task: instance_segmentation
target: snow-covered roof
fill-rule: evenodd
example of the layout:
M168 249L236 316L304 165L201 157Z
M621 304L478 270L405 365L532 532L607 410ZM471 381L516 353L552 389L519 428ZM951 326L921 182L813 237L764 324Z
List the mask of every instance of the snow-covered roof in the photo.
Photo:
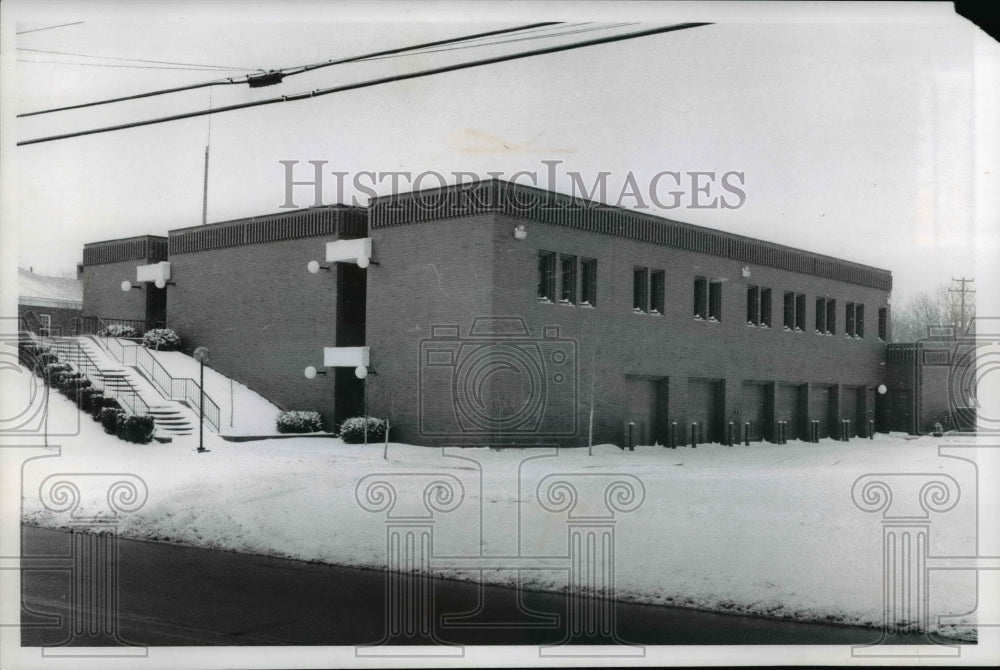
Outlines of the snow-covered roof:
M35 304L43 306L64 306L70 308L82 308L82 282L74 278L55 277L36 274L23 268L18 268L18 294L20 303L30 305ZM68 303L65 305L58 305L54 303Z

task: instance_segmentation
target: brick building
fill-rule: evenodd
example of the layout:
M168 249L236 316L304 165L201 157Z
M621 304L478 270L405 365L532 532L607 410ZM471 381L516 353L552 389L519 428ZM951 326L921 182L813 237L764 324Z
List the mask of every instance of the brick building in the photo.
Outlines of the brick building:
M79 279L47 276L34 273L32 269L18 268L18 315L21 327L43 334L73 334L82 313L82 286Z
M140 331L165 324L167 292L152 285L147 286L137 285L133 290L123 291L121 286L123 281L136 281L136 266L167 261L167 239L161 236L143 235L132 237L84 244L83 259L79 273L83 283L83 328L85 332L97 332L110 323L128 324Z
M370 414L392 418L394 440L423 444L630 444L690 440L722 441L732 422L738 432L749 423L751 439L773 439L776 422L787 421L788 438L805 438L813 420L821 437L839 435L845 418L849 435L864 434L875 417L877 389L885 380L890 272L860 264L496 180L374 199L367 208L318 208L169 231L169 248L150 236L85 246L85 307L150 319L159 303L119 289L122 279L136 280L136 265L169 259L170 284L161 290L146 282L143 291L166 294L166 321L192 346L209 346L213 365L287 409L321 410L328 428L367 405ZM322 365L324 347L368 346L371 373L362 384L349 368L330 368L328 376L305 380L302 368ZM306 271L308 261L323 260L327 243L370 238L372 263L366 270L353 263L334 262L315 275ZM102 252L107 246L146 239L145 250ZM109 292L91 301L90 291Z

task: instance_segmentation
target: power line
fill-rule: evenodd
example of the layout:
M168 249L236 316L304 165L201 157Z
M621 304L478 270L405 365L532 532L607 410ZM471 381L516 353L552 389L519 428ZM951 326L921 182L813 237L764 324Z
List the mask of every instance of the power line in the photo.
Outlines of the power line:
M32 48L18 47L17 50L31 52L57 55L72 56L99 59L167 65L172 65L219 69L228 71L241 70L255 71L261 68L252 68L233 66L226 66L196 63L191 63L167 61L120 57L104 56L98 55L36 49Z
M623 23L603 25L589 28L581 28L574 30L566 30L562 32L551 32L541 35L534 35L526 37L515 37L510 39L498 40L476 44L462 44L457 46L422 50L418 54L427 54L494 46L543 39L547 39L603 30L611 30L628 26L638 25L638 22L623 22ZM369 59L374 60L396 57L395 55ZM414 54L399 54L404 57ZM570 24L575 26L584 24Z
M68 23L55 25L39 28L16 32L15 34L18 35L41 31L64 27L78 25L85 23L84 21L77 21L79 22Z
M274 71L282 75L293 74L329 66L361 61L377 57L460 42L547 26L558 25L558 22L544 22L497 30L454 38L380 51L365 55L321 62L304 66ZM156 96L219 85L234 85L250 83L250 74L204 82L190 85L159 90L68 106L18 114L18 118L71 110Z
M331 94L435 75L504 62L637 38L708 25L711 23L686 23L565 44L547 47L514 54L510 54L429 69L405 74L395 75L323 89L221 107L213 109L195 111L147 120L21 141L18 146L33 144L150 125L266 105L305 99Z
M17 62L30 63L97 67L114 68L141 69L185 71L208 71L219 72L219 70L213 67L188 67L166 66L138 65L109 64L105 63L88 63L46 60L28 59L17 59ZM241 70L249 68L232 68L235 70Z

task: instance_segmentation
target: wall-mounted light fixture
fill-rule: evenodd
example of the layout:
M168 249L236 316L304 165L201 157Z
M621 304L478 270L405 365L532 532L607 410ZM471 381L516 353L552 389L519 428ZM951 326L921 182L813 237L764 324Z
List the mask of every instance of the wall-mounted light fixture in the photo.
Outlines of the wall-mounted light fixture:
M354 263L363 270L371 265L379 265L378 261L372 260L372 238L357 238L346 240L339 240L326 243L326 264L322 264L316 261L310 261L307 265L307 269L314 274L321 269L328 270L332 268L330 264L341 262Z
M526 239L527 235L527 230L525 224L519 224L515 226L513 233L514 238L518 240L522 240Z
M887 391L887 387L883 384L880 384L877 388L878 393L881 395L885 395Z
M369 347L324 347L323 351L324 359L323 368L338 367L353 367L357 379L364 379L370 374L376 374L374 370L369 369ZM327 375L327 370L318 370L313 366L309 366L304 370L304 374L307 379L313 379L319 375Z
M741 269L741 274L743 278L750 278L751 274L751 271L749 266L743 266Z
M120 287L122 291L127 293L131 290L142 290L143 287L140 285L133 285L129 280L125 280L121 282Z
M322 264L316 261L309 261L307 264L307 270L313 274L317 274L321 270L330 271L333 265L327 264Z
M327 375L327 370L318 370L313 366L307 366L304 371L305 378L310 380L314 379L319 375Z

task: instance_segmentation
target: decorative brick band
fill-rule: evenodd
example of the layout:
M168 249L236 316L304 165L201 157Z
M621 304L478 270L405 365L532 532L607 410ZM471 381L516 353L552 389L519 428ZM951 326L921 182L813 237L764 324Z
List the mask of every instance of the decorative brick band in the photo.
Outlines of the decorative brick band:
M808 274L884 290L892 290L892 277L889 271L742 236L709 229L549 191L498 180L488 180L475 183L374 198L369 207L369 226L375 229L489 212L496 212L549 224L632 239L643 242L724 257L743 262Z
M171 255L318 236L336 236L342 239L364 237L367 233L367 215L364 208L339 206L312 208L290 212L254 217L179 229L169 231L169 251Z

